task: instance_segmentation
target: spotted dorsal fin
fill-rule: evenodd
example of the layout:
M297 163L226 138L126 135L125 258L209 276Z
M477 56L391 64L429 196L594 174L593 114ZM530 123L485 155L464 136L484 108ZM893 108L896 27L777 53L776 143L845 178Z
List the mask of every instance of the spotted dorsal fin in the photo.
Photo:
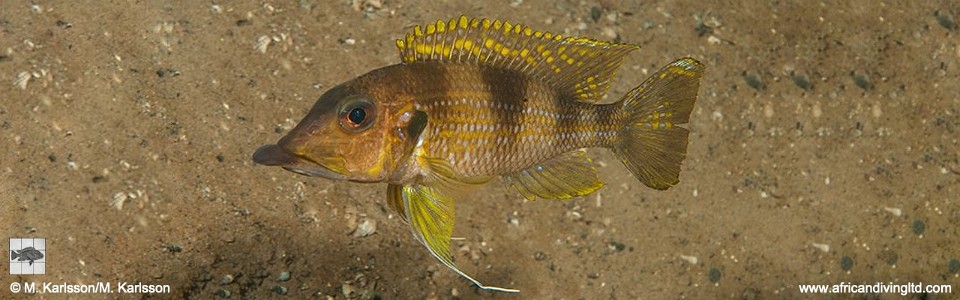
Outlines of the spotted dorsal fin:
M583 101L592 102L600 99L605 95L626 54L640 47L636 45L613 43L577 37L565 37L547 32L537 31L526 26L497 20L479 19L462 16L448 21L440 20L423 28L418 26L404 38L396 41L403 63L430 61L481 64L516 70L539 79Z

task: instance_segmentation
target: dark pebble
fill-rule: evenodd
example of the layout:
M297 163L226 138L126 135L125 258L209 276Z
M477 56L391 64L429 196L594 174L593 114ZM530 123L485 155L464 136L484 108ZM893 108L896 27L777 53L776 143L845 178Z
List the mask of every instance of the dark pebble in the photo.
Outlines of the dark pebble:
M600 7L596 6L595 6L591 8L590 15L591 18L595 23L598 22L602 15L602 11Z
M743 78L747 85L756 90L760 91L765 90L766 86L765 84L758 75L753 73L743 72Z
M276 293L280 295L284 295L287 294L288 290L287 288L283 286L277 285L272 290Z
M960 274L960 262L956 259L950 259L948 263L948 268L950 272L956 274Z
M956 30L958 27L952 15L946 12L938 11L935 14L935 15L939 24L943 27L950 30Z
M56 162L57 158L54 154L50 154L48 157L48 160L51 162Z
M805 90L810 90L814 87L812 83L809 79L807 75L800 73L793 75L792 79L795 85Z
M847 256L843 256L840 261L840 266L843 271L849 271L853 268L854 264L854 260L851 257Z
M913 232L918 235L923 235L925 231L926 227L924 222L918 219L913 221L912 226Z
M870 81L866 74L864 74L856 72L852 72L851 75L854 82L857 86L866 91L871 91L874 87L872 83Z
M216 157L216 158L219 162L223 162L225 159L225 158L222 154L218 154Z
M713 28L704 24L702 17L698 16L695 15L695 26L694 30L698 35L700 37L713 33Z
M228 290L224 289L220 289L216 292L216 296L223 298L230 298L230 297L232 293Z
M608 244L608 247L618 252L622 251L627 247L623 244L615 241L610 241Z
M721 280L722 276L722 272L718 269L714 267L708 270L708 277L709 281L713 283L717 283Z
M183 248L178 245L174 244L172 244L165 247L168 251L175 253L177 253L182 252Z

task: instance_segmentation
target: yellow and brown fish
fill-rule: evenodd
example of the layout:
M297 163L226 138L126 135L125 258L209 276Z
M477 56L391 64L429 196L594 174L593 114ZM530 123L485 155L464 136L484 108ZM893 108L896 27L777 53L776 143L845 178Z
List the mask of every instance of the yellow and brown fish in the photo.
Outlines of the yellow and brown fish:
M258 164L279 166L299 174L362 182L387 182L387 201L411 226L414 235L438 260L483 289L516 291L483 285L457 269L449 245L454 224L454 202L475 186L501 176L527 198L563 199L590 194L603 186L591 161L581 149L593 147L610 148L635 177L648 186L662 191L678 183L681 162L685 157L689 131L679 125L687 122L697 96L704 65L691 58L682 58L667 65L615 103L596 103L605 95L624 56L640 46L555 35L514 23L460 17L416 28L403 39L396 40L402 63L377 69L332 88L321 96L304 119L275 145L264 145L252 157Z

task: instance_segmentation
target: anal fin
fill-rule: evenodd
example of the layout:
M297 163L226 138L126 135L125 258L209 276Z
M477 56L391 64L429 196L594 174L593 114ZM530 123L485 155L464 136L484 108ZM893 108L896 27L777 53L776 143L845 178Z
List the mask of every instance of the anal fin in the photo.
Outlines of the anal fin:
M563 154L550 160L536 164L528 168L509 175L504 175L504 179L511 184L527 199L533 201L538 197L546 199L566 199L589 194L597 190L605 184L600 181L592 161L587 156L583 150Z

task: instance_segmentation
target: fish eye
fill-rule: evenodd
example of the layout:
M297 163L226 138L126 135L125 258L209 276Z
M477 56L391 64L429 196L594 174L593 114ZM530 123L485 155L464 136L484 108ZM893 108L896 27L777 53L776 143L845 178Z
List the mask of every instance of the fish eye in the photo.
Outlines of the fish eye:
M352 97L343 102L344 103L340 110L340 114L339 122L342 128L348 131L357 132L367 129L373 122L373 114L374 112L372 103L368 99L360 97Z
M348 115L347 118L349 121L355 124L359 124L363 121L366 116L366 112L365 111L362 107L356 107L351 110Z

